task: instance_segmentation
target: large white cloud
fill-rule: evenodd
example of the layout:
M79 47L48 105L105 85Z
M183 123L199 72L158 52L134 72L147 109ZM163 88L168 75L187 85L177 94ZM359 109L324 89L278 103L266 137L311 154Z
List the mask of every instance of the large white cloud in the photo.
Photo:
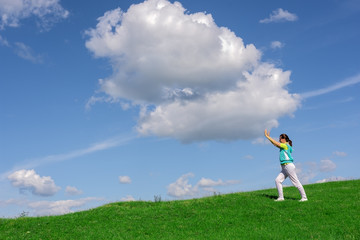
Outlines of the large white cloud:
M61 19L67 18L70 13L66 10L59 4L60 0L0 0L0 30L7 26L14 27L18 27L20 23L20 20L33 16L37 17L41 21L37 24L40 24L42 28L46 29L51 26L51 24Z
M249 69L258 59L261 53L252 45L245 46L241 38L236 37L228 28L219 28L215 23L211 15L202 13L184 14L185 9L177 1L173 4L165 0L150 0L140 4L132 5L126 13L122 12L119 8L105 13L104 17L100 17L96 28L88 31L90 38L85 45L98 57L107 57L113 60L114 76L101 81L102 90L114 97L121 97L137 101L156 102L162 101L178 89L189 88L202 92L212 89L217 90L230 88L236 85L237 79L243 70Z
M51 196L53 195L61 189L57 186L51 177L47 176L42 177L39 175L33 170L27 170L23 169L15 172L9 175L8 178L11 182L14 187L18 187L21 191L25 191L27 190L31 192L35 195L46 196Z
M150 0L132 6L124 13L118 8L107 12L99 20L96 28L87 31L89 38L86 43L87 48L97 57L109 58L113 68L113 75L99 81L101 91L114 99L120 99L144 106L141 112L137 128L140 133L175 138L185 142L201 140L224 140L247 139L259 136L265 128L272 128L278 125L277 119L285 115L291 115L299 106L299 97L288 93L286 87L290 82L290 73L260 61L261 53L253 44L245 45L242 39L227 28L217 26L210 14L200 13L189 14L179 2L171 3L166 0Z
M224 92L207 93L204 97L192 100L176 100L172 102L158 105L155 109L142 114L139 122L138 131L143 134L153 134L165 137L173 137L185 142L198 141L213 139L222 140L251 139L262 134L263 129L277 127L278 123L277 118L290 113L295 110L298 104L298 98L290 94L283 88L288 82L289 72L283 72L267 64L260 66L251 74L246 74L246 81L239 82L235 89Z

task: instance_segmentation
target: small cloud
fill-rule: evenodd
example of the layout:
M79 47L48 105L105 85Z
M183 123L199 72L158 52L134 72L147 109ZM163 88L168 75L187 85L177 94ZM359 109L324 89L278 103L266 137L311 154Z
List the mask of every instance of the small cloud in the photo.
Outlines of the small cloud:
M328 159L324 159L326 160L321 160L320 163L320 168L319 168L321 172L330 172L335 170L336 168L336 164L332 161Z
M333 155L340 157L346 157L347 155L347 153L338 151L334 151L336 152L333 152Z
M37 174L34 170L27 170L23 169L25 170L20 170L15 172L8 176L8 178L11 182L14 187L18 187L21 193L28 191L32 192L32 194L42 196L51 196L58 192L60 189L60 187L56 186L52 178L48 176L41 177L41 176Z
M282 22L291 21L296 21L298 18L296 14L291 13L286 10L284 10L281 8L278 9L273 11L272 14L270 14L269 18L266 18L259 21L261 23Z
M119 176L119 179L120 183L125 184L130 184L131 182L131 180L129 176Z
M194 177L194 174L190 173L188 173L183 175L173 183L171 183L168 187L168 195L175 197L180 198L188 196L193 196L197 194L198 194L198 190L197 186L193 186L187 182L190 177Z
M120 199L120 201L124 202L135 201L135 198L133 196L129 195L128 195L125 197Z
M201 178L201 179L198 183L197 185L200 187L204 187L204 188L208 187L219 186L225 185L225 183L220 179L217 181L215 181L211 179L205 178Z
M279 41L275 41L271 42L271 48L274 49L280 49L284 47L284 44Z
M65 190L65 192L69 195L80 195L84 192L80 190L79 191L76 187L68 186L67 186Z

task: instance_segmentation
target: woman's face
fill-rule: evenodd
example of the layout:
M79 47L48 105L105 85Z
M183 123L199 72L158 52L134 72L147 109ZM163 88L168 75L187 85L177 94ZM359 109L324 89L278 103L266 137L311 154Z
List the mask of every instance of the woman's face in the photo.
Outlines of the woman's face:
M286 143L286 142L285 138L281 138L281 135L279 139L280 141L280 143Z

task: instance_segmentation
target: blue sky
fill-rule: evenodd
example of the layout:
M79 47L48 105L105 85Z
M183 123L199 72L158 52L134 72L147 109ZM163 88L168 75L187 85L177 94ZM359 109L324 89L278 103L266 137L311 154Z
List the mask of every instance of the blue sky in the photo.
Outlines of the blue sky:
M156 195L165 200L184 199L211 195L215 192L226 193L275 187L274 180L279 171L278 151L264 140L263 129L268 128L275 139L282 133L287 133L293 141L295 162L300 180L305 184L335 180L358 179L360 167L356 150L360 118L359 100L360 78L359 41L360 3L354 0L336 1L183 1L177 2L161 0L137 1L47 1L18 1L0 0L0 161L0 217L14 217L25 211L31 216L59 214L86 209L116 201L140 200L153 201Z

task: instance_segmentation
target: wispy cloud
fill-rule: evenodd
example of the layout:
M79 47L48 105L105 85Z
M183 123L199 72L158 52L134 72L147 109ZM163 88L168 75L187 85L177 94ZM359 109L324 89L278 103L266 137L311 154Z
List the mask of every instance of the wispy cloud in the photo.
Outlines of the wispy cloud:
M127 143L136 138L133 134L132 136L121 137L117 137L106 140L102 142L96 143L86 148L72 151L68 153L53 155L46 156L41 158L33 159L26 161L21 164L16 166L10 171L0 174L0 180L4 180L13 172L20 169L32 169L44 165L56 162L64 161L76 158L96 152L104 150L123 145Z
M65 192L67 193L65 194L72 195L79 195L83 194L83 191L80 190L75 187L71 186L67 186Z
M206 188L209 187L220 186L224 186L236 184L240 183L241 182L237 180L233 180L223 181L222 179L218 179L217 181L207 178L201 178L199 182L196 184L200 187Z
M20 27L20 21L26 18L36 17L38 21L38 25L45 30L49 30L52 25L60 20L65 19L69 16L69 11L66 10L59 4L60 0L35 0L19 1L10 0L6 1L0 1L0 30L2 30L6 27Z
M315 105L313 104L309 106L305 106L301 109L304 110L316 110L322 108L327 108L331 107L331 108L335 106L335 105L348 103L353 101L356 99L353 97L346 97L342 99L336 99L329 101L323 102L319 104Z
M347 153L346 152L336 151L332 153L334 154L333 155L337 156L338 157L346 157L347 155Z
M339 82L327 87L320 89L303 93L299 95L303 98L304 99L305 99L322 95L341 89L345 87L351 86L356 84L360 83L360 74L359 74L352 77L351 77Z
M273 11L272 14L270 14L269 18L266 18L259 21L261 23L281 22L290 21L295 21L298 19L297 15L281 8L278 9Z
M305 184L311 183L315 177L316 177L320 174L326 174L335 171L337 167L335 163L331 160L329 159L325 159L318 162L314 162L298 163L296 165L296 171L298 175L301 182Z
M25 208L31 209L29 213L33 216L41 216L58 215L70 213L76 211L82 210L85 206L91 202L102 202L106 200L104 198L94 197L88 197L74 200L69 199L69 200L45 201L31 201L27 199L18 199L0 200L0 207L7 207L12 205L16 205ZM13 215L8 217L14 217Z
M247 155L243 156L243 159L249 160L253 160L254 158L254 156L250 155Z
M10 199L6 200L0 200L0 207L7 207L11 205L25 206L25 205L29 203L29 200L23 199Z
M334 176L324 179L316 181L316 183L323 183L328 182L341 181L352 180L352 178L347 178L340 176L337 177Z
M112 97L96 96L91 96L89 100L87 102L85 106L85 108L87 111L91 110L92 105L94 105L97 103L116 103L120 104L121 108L124 110L126 110L130 108L131 104L132 103L128 103L123 100L117 99ZM101 82L101 80L98 81Z
M135 201L135 198L133 196L129 195L127 195L127 196L120 199L120 201L124 202Z
M335 170L337 166L336 165L334 162L329 159L325 159L320 161L320 166L319 168L321 172L330 172Z
M35 54L35 52L28 46L21 42L17 42L16 41L14 50L16 54L20 57L33 63L43 63L43 57L40 55Z
M90 197L86 197L88 198L84 198L76 200L70 200L48 201L44 201L32 202L28 204L28 208L29 207L34 210L34 216L57 215L65 214L69 213L74 212L74 209L78 209L78 208L82 207L89 202L94 201L101 201L105 200L102 198Z
M318 163L314 162L309 162L305 163L297 163L296 166L296 172L300 180L303 184L309 184L313 178L315 178L318 174L319 170L318 169Z
M23 59L31 62L40 64L44 62L43 60L43 56L41 54L37 54L32 48L25 44L21 42L16 42L12 44L7 41L7 39L6 39L0 35L0 46L11 48L17 56Z
M223 181L222 179L218 179L217 181L207 178L201 178L197 183L197 184L193 186L193 185L189 183L189 178L194 177L194 173L188 173L183 175L179 178L173 183L169 184L167 188L168 190L167 194L170 196L177 198L191 197L200 196L203 191L207 192L217 192L217 191L214 187L222 186L226 186L238 184L241 182L238 180L231 180Z
M0 35L0 46L3 46L10 47L10 45L7 40Z

